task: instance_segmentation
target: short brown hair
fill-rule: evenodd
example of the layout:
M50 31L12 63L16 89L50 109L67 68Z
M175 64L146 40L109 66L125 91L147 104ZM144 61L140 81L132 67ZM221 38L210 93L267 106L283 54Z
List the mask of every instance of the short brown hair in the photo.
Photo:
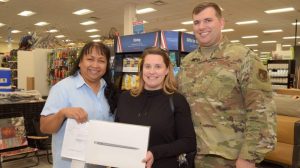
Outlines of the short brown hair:
M139 81L139 85L137 88L133 88L130 92L132 96L137 96L142 92L144 88L143 73L143 66L145 59L146 56L150 54L160 55L163 59L163 61L169 71L164 80L163 85L163 90L166 94L170 94L174 93L177 89L177 84L174 76L173 67L170 60L169 56L168 51L165 50L158 47L148 47L150 48L146 48L142 54L141 58L142 58L140 66Z
M199 14L201 12L205 9L209 7L213 7L211 8L215 9L216 13L216 15L218 18L222 18L222 12L220 6L213 2L203 2L199 4L193 9L193 10L192 14L195 15Z

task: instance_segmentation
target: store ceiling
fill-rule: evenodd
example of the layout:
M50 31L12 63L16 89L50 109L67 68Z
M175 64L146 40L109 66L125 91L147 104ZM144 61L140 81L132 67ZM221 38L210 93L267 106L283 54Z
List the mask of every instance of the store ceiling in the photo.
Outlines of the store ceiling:
M146 33L159 30L170 30L182 28L192 31L192 25L182 25L181 22L191 20L191 12L194 6L201 1L193 0L161 0L167 4L161 5L152 4L157 0L37 0L11 0L7 2L0 2L0 23L4 23L5 26L0 27L0 42L4 42L8 40L10 30L15 29L22 31L21 33L11 35L14 41L18 43L21 37L28 32L36 32L39 37L45 37L49 34L46 31L54 28L60 31L50 36L54 36L62 34L67 37L62 39L69 39L76 43L92 40L88 35L97 34L104 36L108 36L110 28L116 28L119 33L123 35L123 25L124 7L130 3L135 4L137 9L148 7L156 8L156 12L136 16L138 20L145 20L150 22L144 25ZM262 41L277 41L277 43L294 45L294 40L285 40L283 37L295 35L295 28L292 24L297 18L300 23L300 0L212 0L221 5L226 22L225 28L231 28L235 30L234 32L227 32L226 35L232 40L239 40L244 44L259 44L255 47L250 47L260 52L275 50L276 44L262 44ZM285 7L293 7L297 10L291 12L281 13L271 15L264 13L265 10L282 8ZM87 8L95 12L86 15L78 16L71 13L82 8ZM259 24L247 25L236 25L235 22L254 19L259 21ZM24 10L30 10L37 13L29 17L22 17L17 14ZM261 31L271 29L282 29L284 32L269 34L265 34ZM93 20L98 23L88 26L82 26L79 23L88 20ZM43 27L35 26L34 24L41 21L45 21L51 24ZM242 39L241 36L257 34L258 38L252 39ZM86 30L93 28L101 30L95 33L87 33ZM297 45L300 45L300 39L297 39ZM298 30L298 36L300 36L300 27Z

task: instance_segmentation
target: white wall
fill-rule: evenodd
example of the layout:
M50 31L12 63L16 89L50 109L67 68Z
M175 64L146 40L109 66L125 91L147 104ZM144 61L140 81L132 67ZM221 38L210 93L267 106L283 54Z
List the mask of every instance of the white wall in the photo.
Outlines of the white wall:
M34 79L35 90L38 90L41 94L43 96L47 96L49 91L48 80L47 82L48 77L47 62L47 54L52 50L50 49L35 49L32 51L18 51L18 88L26 90L27 86L27 77L34 77L35 81Z

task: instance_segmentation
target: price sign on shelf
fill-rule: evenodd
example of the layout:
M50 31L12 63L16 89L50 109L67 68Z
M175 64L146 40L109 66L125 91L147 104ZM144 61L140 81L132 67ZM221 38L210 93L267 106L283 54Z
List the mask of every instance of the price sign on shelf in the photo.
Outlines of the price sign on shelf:
M140 34L144 33L144 25L143 21L136 21L134 22L133 23L133 34Z

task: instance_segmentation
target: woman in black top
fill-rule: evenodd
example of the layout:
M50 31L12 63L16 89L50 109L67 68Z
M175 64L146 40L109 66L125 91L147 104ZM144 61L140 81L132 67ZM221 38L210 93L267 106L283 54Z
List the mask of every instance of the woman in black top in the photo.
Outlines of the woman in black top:
M196 150L196 145L195 134L191 118L190 108L185 98L176 91L176 82L174 76L173 69L167 52L157 47L146 48L142 55L141 67L139 87L122 93L119 99L116 117L117 122L127 123L141 125L151 126L150 131L150 135L148 151L144 160L146 163L146 168L178 168L178 156L183 153L191 152ZM172 109L172 101L174 105L174 109Z

